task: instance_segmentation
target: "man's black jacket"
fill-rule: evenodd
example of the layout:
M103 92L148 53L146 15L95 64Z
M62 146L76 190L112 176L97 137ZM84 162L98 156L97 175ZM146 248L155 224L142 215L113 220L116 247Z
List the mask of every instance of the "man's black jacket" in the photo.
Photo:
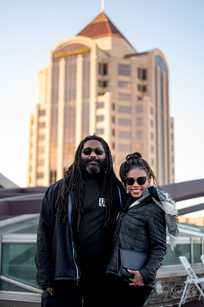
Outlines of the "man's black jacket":
M134 250L147 252L149 255L149 259L147 265L143 268L139 270L144 279L144 284L152 288L154 287L154 283L157 271L162 264L166 251L166 227L164 213L155 203L141 203L138 205L134 206L125 212L121 212L118 218L115 231L114 237L113 250L109 264L106 272L118 275L118 249L121 248Z
M48 188L43 199L37 234L37 241L35 255L35 261L37 269L37 281L41 289L44 289L48 287L52 287L54 280L74 280L78 281L81 276L80 269L76 254L76 250L71 225L72 197L69 195L67 212L68 218L66 222L62 227L60 222L57 221L58 217L56 215L55 203L57 199L58 193L62 180L60 180ZM118 187L118 194L120 200L120 193Z
M80 271L76 256L72 230L70 224L71 212L72 204L71 197L69 197L68 206L68 220L62 228L61 224L57 220L55 205L57 198L60 185L62 180L60 180L48 188L43 199L37 234L37 241L35 255L35 261L37 269L37 282L42 289L53 286L53 280L78 280L80 276Z

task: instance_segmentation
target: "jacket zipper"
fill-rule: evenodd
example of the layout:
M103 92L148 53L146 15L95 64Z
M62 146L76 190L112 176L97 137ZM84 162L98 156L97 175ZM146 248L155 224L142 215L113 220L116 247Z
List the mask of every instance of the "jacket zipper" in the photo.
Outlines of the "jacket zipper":
M111 260L112 258L113 253L114 255L115 250L118 240L120 230L123 220L121 220L121 221L117 235L117 237L114 244L110 258ZM120 212L118 215L117 220L126 213L124 212Z
M71 202L72 204L71 196L68 196L68 212L69 216L68 214L69 225L71 233L71 237L73 252L73 259L76 269L77 276L76 283L77 287L78 286L79 278L80 280L79 273L79 269L76 261L76 257L75 246L73 238L73 231L71 225L71 208L72 210Z
M79 276L79 269L76 262L75 250L75 246L73 240L72 240L73 254L73 258L76 269L77 275L76 285L78 286Z

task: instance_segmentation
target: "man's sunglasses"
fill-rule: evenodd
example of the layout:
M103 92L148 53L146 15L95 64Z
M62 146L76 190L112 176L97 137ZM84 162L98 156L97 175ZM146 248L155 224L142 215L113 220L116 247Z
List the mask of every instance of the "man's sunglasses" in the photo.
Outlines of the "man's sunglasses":
M147 177L146 179L146 176L140 176L142 177L137 177L139 178L135 179L132 177L126 177L125 180L126 184L128 185L132 185L136 182L135 181L139 184L137 185L144 185L146 181Z
M100 156L101 155L103 154L104 150L104 149L98 147L94 149L95 148L88 147L82 150L83 154L88 156L89 155L93 152L91 151L94 151L96 155Z

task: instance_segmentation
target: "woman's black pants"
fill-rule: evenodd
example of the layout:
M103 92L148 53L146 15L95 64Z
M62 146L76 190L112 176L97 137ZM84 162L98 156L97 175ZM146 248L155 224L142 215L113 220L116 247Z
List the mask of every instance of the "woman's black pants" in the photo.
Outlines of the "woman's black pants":
M121 293L123 293L121 298L120 299L120 303L119 301L118 307L143 307L150 294L152 290L152 289L146 286L141 287L137 288L133 287L128 285L130 284L124 281L122 286L121 287L122 289Z

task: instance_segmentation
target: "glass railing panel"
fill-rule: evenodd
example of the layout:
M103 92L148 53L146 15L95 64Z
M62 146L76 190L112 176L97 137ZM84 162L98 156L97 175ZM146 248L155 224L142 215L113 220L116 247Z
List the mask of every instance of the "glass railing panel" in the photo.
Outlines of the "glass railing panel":
M172 265L181 264L180 259L179 261L179 256L185 256L190 263L191 261L191 245L189 244L177 244L177 245L173 252L168 244L167 247L167 252L164 259L163 265Z
M202 245L200 244L193 244L193 249L194 263L201 263L201 261L200 257L202 253Z
M37 275L35 264L34 262L35 244L27 243L2 243L2 270L1 275L21 282L33 287L39 288L36 279L36 273ZM20 290L24 293L24 288Z
M7 291L23 292L31 292L31 291L20 287L5 281L2 281L1 279L0 284L0 290Z
M29 226L25 228L20 229L15 231L13 231L10 233L17 234L26 234L24 233L29 234L37 234L37 229L38 225L36 222L36 224Z
M10 218L9 219L0 221L0 233L2 234L11 233L19 231L21 231L25 233L31 233L31 230L34 225L33 233L36 233L36 231L39 219L39 214L24 214L26 215L21 215L16 217ZM30 226L32 228L29 230ZM28 232L27 230L28 228Z

